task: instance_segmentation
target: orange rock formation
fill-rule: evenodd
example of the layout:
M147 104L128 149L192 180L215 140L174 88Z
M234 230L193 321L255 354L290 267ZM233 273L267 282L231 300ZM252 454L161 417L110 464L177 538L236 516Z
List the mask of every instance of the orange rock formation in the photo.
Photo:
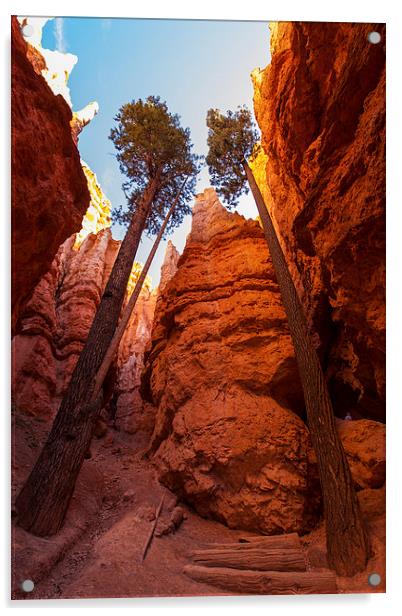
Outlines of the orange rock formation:
M263 150L253 163L253 169L277 229L296 285L301 297L327 373L335 411L342 418L349 412L353 416L384 420L385 374L385 102L385 26L376 24L291 23L282 22L271 26L271 63L263 70L253 71L255 114L261 130ZM377 45L369 44L367 36L374 29L382 34L382 42Z
M81 160L82 167L87 180L90 197L90 204L83 218L80 232L76 235L75 247L80 246L84 239L91 233L96 234L103 229L110 227L111 221L111 203L104 193L98 182L96 174Z
M70 122L72 118L71 109L61 97L56 97L42 76L38 75L27 56L28 48L20 33L20 27L16 18L12 18L12 172L12 325L15 332L21 311L41 277L48 271L59 247L66 238L80 229L82 218L89 204L89 195L86 179L81 167L79 154L71 134Z
M115 425L136 450L147 445L161 481L202 515L235 527L264 533L307 532L319 520L320 494L316 461L304 419L304 405L292 343L266 243L259 223L225 211L211 188L198 195L193 211L193 226L182 255L168 242L158 295L147 279L105 384L105 402L114 409ZM271 28L272 65L254 73L255 109L263 137L250 162L271 214L327 374L336 413L365 419L336 422L368 525L375 558L370 570L384 572L385 425L367 418L384 419L384 64L383 45L369 46L366 35L374 25L280 23ZM71 115L66 78L53 79L40 48L40 37L28 45L22 40L17 22L13 19L13 318L20 326L13 340L13 399L15 406L15 490L33 464L32 454L56 410L84 344L119 246L110 233L110 204L89 167L82 170L75 141L96 107ZM106 493L90 459L83 466L71 511L75 538L80 532L80 521L97 512ZM146 495L154 470L143 459L132 475L132 460L122 466L110 448L117 431L101 444L104 474L128 472L124 485ZM320 523L307 538L310 558L325 559L324 525ZM135 263L126 294L132 293L141 265ZM27 533L18 533L23 563L30 552L24 548ZM206 529L199 537L210 536L213 523L197 519ZM367 579L366 573L352 588L361 591ZM118 523L109 534L125 539ZM55 96L44 79L67 99ZM123 502L121 488L115 488L117 502ZM232 532L217 525L216 534Z
M220 203L213 189L208 189L197 197L193 210L193 225L176 273L163 290L157 305L152 341L142 384L157 407L155 427L151 442L161 481L192 503L201 514L221 519L231 526L270 532L301 530L310 523L315 501L311 493L309 466L309 435L303 422L289 407L302 413L303 404L292 344L266 244L258 223L228 212Z
M164 283L156 305L151 347L147 353L142 380L143 395L156 406L155 423L149 450L158 469L160 480L195 508L202 515L223 521L230 527L272 533L307 530L316 521L320 506L320 494L315 454L311 448L308 429L302 420L304 405L289 332L265 239L258 223L228 212L220 203L213 189L208 189L197 197L193 210L193 225L183 253ZM349 460L356 488L381 488L385 481L385 433L382 424L370 420L352 421L338 420L339 432ZM166 262L176 261L167 255Z
M13 400L20 411L46 418L52 417L67 387L73 370L83 347L121 242L112 239L110 229L104 229L95 234L89 233L77 247L78 234L72 236L62 244L48 273L40 280L22 314L20 332L13 338L12 345L13 364L12 369L12 384ZM124 380L118 371L105 386L109 398L115 385L115 377L128 382L126 361L134 362L129 354L149 341L154 301L148 278L121 345L122 355L118 361L119 367L127 372ZM128 294L140 272L140 265L135 262ZM141 338L137 340L138 332L142 332ZM82 229L80 236L86 236Z

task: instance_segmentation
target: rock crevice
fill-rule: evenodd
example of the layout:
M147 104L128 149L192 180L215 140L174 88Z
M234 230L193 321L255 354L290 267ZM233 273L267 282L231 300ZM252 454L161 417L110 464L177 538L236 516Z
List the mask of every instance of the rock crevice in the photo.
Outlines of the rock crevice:
M385 421L385 88L385 26L377 24L320 24L283 22L271 25L271 63L263 70L254 70L254 109L261 132L261 148L255 152L251 165L274 223L326 372L335 411L342 419L348 413L356 418L363 417ZM380 32L383 41L378 45L369 44L367 36L372 29Z

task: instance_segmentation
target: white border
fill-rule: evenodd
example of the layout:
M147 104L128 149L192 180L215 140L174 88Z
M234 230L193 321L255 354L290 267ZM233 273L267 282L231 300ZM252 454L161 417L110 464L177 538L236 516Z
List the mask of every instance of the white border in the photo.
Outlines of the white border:
M398 249L402 233L400 182L398 187L402 155L401 115L402 111L401 80L401 52L399 44L402 37L401 3L397 0L356 1L338 0L327 2L308 0L288 0L243 2L207 0L197 3L155 0L151 3L114 0L110 6L93 1L72 0L55 4L49 0L23 1L4 0L1 7L2 55L3 80L0 99L3 106L1 115L4 163L0 166L3 195L1 211L1 274L2 318L0 322L3 352L0 373L2 380L3 403L0 409L2 419L3 457L2 471L4 489L6 493L5 506L1 510L4 533L0 578L2 586L1 598L4 607L19 611L29 607L34 613L49 608L56 610L68 608L79 614L85 608L100 610L119 607L149 614L161 608L167 613L190 611L197 613L229 611L236 616L249 607L257 614L279 609L284 615L302 609L314 614L339 615L340 610L350 613L378 616L379 610L397 614L398 591L402 574L401 513L400 481L398 452L401 448L402 409L400 404L401 332L402 304L400 254ZM293 597L246 597L175 599L87 600L68 601L12 602L8 601L9 585L9 541L7 537L9 526L9 420L8 401L9 379L9 309L6 288L9 293L9 205L10 199L9 176L9 40L10 14L149 17L212 19L335 21L387 22L387 326L388 330L387 351L387 390L388 394L387 453L388 466L387 531L387 595L344 595L331 598L319 596Z

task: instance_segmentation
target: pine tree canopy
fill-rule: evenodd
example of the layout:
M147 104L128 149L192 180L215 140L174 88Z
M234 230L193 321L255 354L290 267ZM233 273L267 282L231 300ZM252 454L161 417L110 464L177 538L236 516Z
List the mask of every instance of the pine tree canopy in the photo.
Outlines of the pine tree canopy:
M229 110L225 116L217 109L208 109L207 116L208 137L207 142L209 149L206 159L212 183L218 193L226 202L230 209L237 206L239 197L243 193L248 193L249 189L245 172L242 163L249 157L258 138L258 134L250 112L247 107L238 107L234 112Z
M113 142L117 151L117 158L121 171L127 178L122 187L127 199L128 206L118 206L112 214L113 221L128 226L139 205L144 191L149 182L156 179L158 187L153 202L152 209L146 224L146 231L151 236L158 232L168 210L188 175L188 178L167 228L167 232L180 225L184 216L190 213L189 201L194 195L196 178L200 167L200 158L192 152L192 147L189 128L181 128L179 115L170 113L166 104L158 97L150 96L145 100L139 99L123 105L114 119L117 124L111 131L110 138Z

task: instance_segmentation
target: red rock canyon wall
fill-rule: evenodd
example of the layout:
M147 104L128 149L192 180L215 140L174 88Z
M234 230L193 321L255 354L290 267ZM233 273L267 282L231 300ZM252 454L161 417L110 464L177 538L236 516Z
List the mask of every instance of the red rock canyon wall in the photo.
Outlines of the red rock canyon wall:
M252 167L275 223L296 284L303 302L327 375L336 414L343 418L348 412L355 417L366 417L383 421L385 416L385 97L385 26L380 24L319 24L298 22L271 24L271 63L263 70L253 71L255 114L262 133L262 151ZM368 42L367 35L374 29L382 34L382 42L376 46Z
M151 346L146 354L145 369L142 375L142 394L156 406L154 428L149 449L161 481L194 507L202 515L223 521L230 527L270 533L295 531L304 532L316 522L320 509L320 494L315 454L311 448L308 429L303 420L304 404L289 332L265 239L258 223L228 212L220 203L213 188L197 196L193 211L192 228L183 253L172 271L177 270L164 285L156 304ZM347 453L357 489L380 488L385 482L385 429L381 424L370 420L338 421L339 432Z
M69 238L60 248L50 270L41 280L21 316L21 331L12 340L13 365L12 370L12 385L13 401L20 411L47 419L53 416L67 387L73 370L83 347L119 248L120 242L112 239L110 229L104 229L95 234L89 234L80 245L76 247L76 235ZM155 303L155 291L150 290L149 281L143 289L120 345L118 355L105 386L108 399L114 394L114 401L117 405L117 419L127 431L135 431L127 418L136 410L135 403L141 404L137 393L144 349L149 340Z
M42 75L38 74L27 56L28 46L22 37L17 19L12 17L11 89L12 103L11 107L12 147L11 159L12 173L12 327L15 333L20 314L40 279L49 269L60 245L73 233L80 229L83 216L88 207L90 198L86 179L81 166L79 154L72 137L70 123L72 116L71 109L63 98L54 94ZM40 62L40 56L31 54L30 58Z
M162 482L188 502L203 516L217 518L232 527L267 533L305 531L314 525L321 508L316 462L304 420L304 403L290 335L266 242L259 224L224 209L213 189L207 189L196 198L191 231L182 255L168 242L158 293L147 281L125 333L105 386L118 429L142 435ZM255 110L262 134L261 146L251 164L274 221L328 378L337 415L369 418L358 421L337 421L357 489L379 490L385 482L385 429L371 418L384 420L384 112L381 99L384 85L383 47L367 44L368 25L280 23L273 26L271 38L272 62L265 70L254 72ZM13 21L13 115L14 316L19 325L13 340L13 401L18 410L45 420L53 418L86 338L119 247L108 229L110 206L92 171L80 162L75 143L79 129L88 121L86 113L72 117L70 106L45 83L41 53L24 43ZM139 266L135 265L127 293L132 290Z

